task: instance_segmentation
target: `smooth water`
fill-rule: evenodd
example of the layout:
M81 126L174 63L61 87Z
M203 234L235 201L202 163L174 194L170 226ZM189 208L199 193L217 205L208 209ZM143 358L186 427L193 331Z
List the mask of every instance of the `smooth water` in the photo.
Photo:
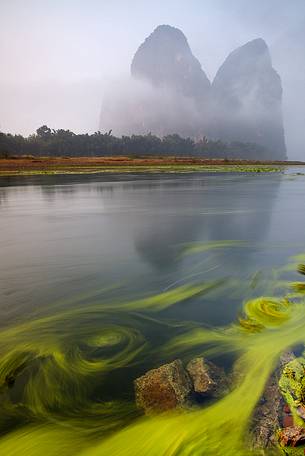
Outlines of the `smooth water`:
M262 296L289 297L289 281L298 281L297 264L304 261L304 257L290 258L305 252L305 177L302 169L289 169L282 173L245 174L218 174L70 176L0 179L0 454L61 455L176 455L249 454L250 450L245 443L249 420L266 381L281 352L305 339L302 296L293 296L297 301L292 309L286 309L282 301L263 303L255 298ZM203 353L230 372L239 367L243 380L226 398L202 409L187 413L144 419L134 405L133 380L147 370L179 357L185 362ZM243 314L250 325L240 325L237 320ZM251 305L244 309L244 302L254 299ZM257 325L260 331L246 330ZM236 430L228 438L228 428Z

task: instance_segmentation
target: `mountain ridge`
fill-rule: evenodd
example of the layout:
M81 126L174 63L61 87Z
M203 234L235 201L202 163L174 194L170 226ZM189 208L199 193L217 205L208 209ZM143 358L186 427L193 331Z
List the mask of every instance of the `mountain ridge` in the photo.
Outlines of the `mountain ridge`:
M238 141L248 143L255 143L266 148L266 158L282 160L286 158L286 149L282 110L282 88L280 76L273 67L269 49L263 38L256 38L237 48L230 53L218 70L212 82L210 82L200 62L192 52L187 38L181 30L166 24L157 26L137 49L132 60L130 68L132 95L124 105L124 96L120 98L119 109L107 110L113 114L108 124L115 123L118 118L123 119L122 134L141 134L150 133L160 136L176 133L185 137L189 136L197 140L205 136L228 142Z

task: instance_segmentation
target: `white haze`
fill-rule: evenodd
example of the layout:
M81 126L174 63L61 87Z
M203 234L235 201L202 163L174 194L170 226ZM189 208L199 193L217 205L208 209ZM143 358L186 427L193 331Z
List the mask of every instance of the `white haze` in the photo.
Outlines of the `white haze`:
M283 104L286 138L289 158L305 159L305 131L304 127L305 111L305 0L258 0L254 2L243 0L156 0L152 1L140 0L28 0L0 0L0 130L28 135L45 123L54 128L65 128L78 132L92 132L98 130L102 100L109 99L116 100L123 92L126 82L118 86L115 81L128 81L129 66L136 49L157 25L166 23L180 28L187 37L193 53L201 63L211 81L222 62L233 49L254 38L261 37L265 39L270 48L274 67L281 76L284 92ZM107 129L118 130L124 119L117 118L117 125L107 125ZM160 103L166 103L172 95L164 92L160 97ZM150 90L142 89L142 96L152 97ZM185 104L186 116L192 107ZM177 106L181 107L180 100L176 100ZM132 106L133 100L127 95Z
M192 129L194 137L202 124L202 119L200 114L197 110L193 100L167 88L155 88L145 81L135 80L129 77L112 82L108 87L102 101L101 120L100 124L104 130L112 130L115 135L145 134L151 132L160 136L180 132L183 136L187 136ZM185 128L185 135L183 131Z

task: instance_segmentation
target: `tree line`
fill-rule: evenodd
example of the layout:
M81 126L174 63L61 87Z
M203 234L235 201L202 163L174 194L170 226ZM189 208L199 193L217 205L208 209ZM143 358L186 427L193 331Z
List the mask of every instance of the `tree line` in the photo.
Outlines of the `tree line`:
M117 137L112 135L112 131L104 133L98 131L92 134L76 134L69 130L60 129L56 130L44 125L36 130L36 133L27 137L0 132L0 157L22 156L26 155L41 156L113 156L117 155L138 156L196 156L206 158L250 159L263 160L270 158L271 154L262 146L257 144L237 142L226 143L219 140L211 140L206 137L196 140L181 137L177 134L171 134L160 138L150 133L143 135L136 135Z

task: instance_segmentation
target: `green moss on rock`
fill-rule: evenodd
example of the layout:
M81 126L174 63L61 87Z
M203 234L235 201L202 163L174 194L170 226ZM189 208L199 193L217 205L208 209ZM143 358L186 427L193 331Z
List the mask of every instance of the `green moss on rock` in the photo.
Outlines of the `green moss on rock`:
M281 391L286 401L295 415L296 409L300 406L305 404L305 360L302 356L291 361L284 367L279 383Z

